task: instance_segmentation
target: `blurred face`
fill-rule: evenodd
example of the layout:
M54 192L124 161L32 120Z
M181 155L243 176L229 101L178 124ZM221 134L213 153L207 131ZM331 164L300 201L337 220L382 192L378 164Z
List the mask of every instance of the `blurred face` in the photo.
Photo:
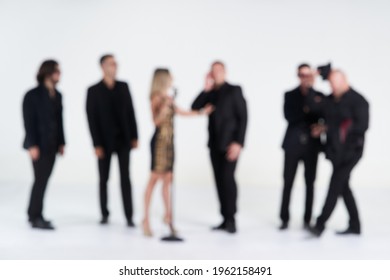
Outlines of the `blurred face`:
M57 84L60 80L61 72L59 66L57 65L55 70L53 74L51 74L51 76L49 78L53 84Z
M303 67L298 70L298 77L300 81L300 86L304 88L310 88L313 86L314 82L314 76L312 71L310 67Z
M336 71L331 72L331 73L328 78L332 91L333 95L336 97L340 97L347 91L349 87L348 82L345 75L342 72Z
M116 77L117 69L117 64L114 57L108 57L103 61L102 65L101 65L104 76L105 76L109 77L113 79Z
M225 68L223 65L219 64L213 64L211 70L211 75L214 80L216 85L220 85L224 83L226 75Z

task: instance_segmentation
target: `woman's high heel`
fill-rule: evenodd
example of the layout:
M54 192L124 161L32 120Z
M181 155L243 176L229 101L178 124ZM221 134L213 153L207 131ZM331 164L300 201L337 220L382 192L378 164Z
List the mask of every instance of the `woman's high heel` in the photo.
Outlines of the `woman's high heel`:
M151 231L150 227L148 223L145 222L147 221L143 221L143 234L148 237L152 237L153 235Z
M163 219L164 223L169 226L170 230L173 235L176 235L177 234L177 230L175 229L169 216L165 216Z

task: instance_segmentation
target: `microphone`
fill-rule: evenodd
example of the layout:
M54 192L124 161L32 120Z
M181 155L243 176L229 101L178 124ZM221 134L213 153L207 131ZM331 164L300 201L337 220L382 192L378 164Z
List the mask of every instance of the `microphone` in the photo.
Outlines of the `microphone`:
M177 88L173 87L169 89L169 91L168 95L174 99L176 99L178 93Z

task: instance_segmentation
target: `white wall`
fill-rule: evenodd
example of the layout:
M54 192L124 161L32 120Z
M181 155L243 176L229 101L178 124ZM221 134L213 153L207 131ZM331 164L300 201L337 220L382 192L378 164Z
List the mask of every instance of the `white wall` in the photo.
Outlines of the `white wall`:
M86 88L100 79L98 59L105 52L115 53L120 65L119 78L130 83L139 124L141 147L132 154L132 175L134 184L140 188L145 184L150 166L149 140L153 132L148 100L149 86L153 70L160 65L172 69L179 92L178 104L188 108L202 87L205 73L213 59L221 59L227 63L229 80L242 86L248 102L249 122L246 147L239 165L238 180L244 186L281 186L282 161L283 155L280 146L286 125L282 115L283 92L296 86L295 68L300 62L307 61L315 65L331 61L346 71L353 86L367 97L371 105L371 126L368 133L365 157L354 174L354 185L389 187L389 137L390 51L390 4L386 1L273 1L227 0L110 1L106 0L72 1L28 1L0 0L0 97L0 187L10 183L30 184L32 173L27 155L21 148L24 135L21 114L21 103L24 93L35 84L35 73L42 60L53 57L60 62L63 74L59 88L64 96L65 133L68 144L65 158L58 161L53 180L63 184L96 184L97 172L85 115ZM197 186L213 184L206 145L207 137L207 122L205 118L176 119L177 162L176 166L177 182L184 186L192 185ZM322 185L328 184L329 163L321 160L318 182ZM319 80L316 87L328 91L327 85ZM114 163L112 178L117 181L118 171Z

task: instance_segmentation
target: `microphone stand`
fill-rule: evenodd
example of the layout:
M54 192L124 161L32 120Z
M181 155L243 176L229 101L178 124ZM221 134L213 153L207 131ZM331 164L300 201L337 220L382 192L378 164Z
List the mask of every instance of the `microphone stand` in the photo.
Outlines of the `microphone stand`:
M173 219L174 221L174 210L173 205L174 205L173 201L174 197L174 176L172 176L172 182L170 195L171 217L169 225L170 233L170 234L166 236L161 238L161 241L176 242L180 242L184 241L183 239L177 236L177 233L175 229L174 228ZM177 95L177 90L178 89L174 88L173 98L175 99ZM174 121L174 116L173 119L172 121Z

